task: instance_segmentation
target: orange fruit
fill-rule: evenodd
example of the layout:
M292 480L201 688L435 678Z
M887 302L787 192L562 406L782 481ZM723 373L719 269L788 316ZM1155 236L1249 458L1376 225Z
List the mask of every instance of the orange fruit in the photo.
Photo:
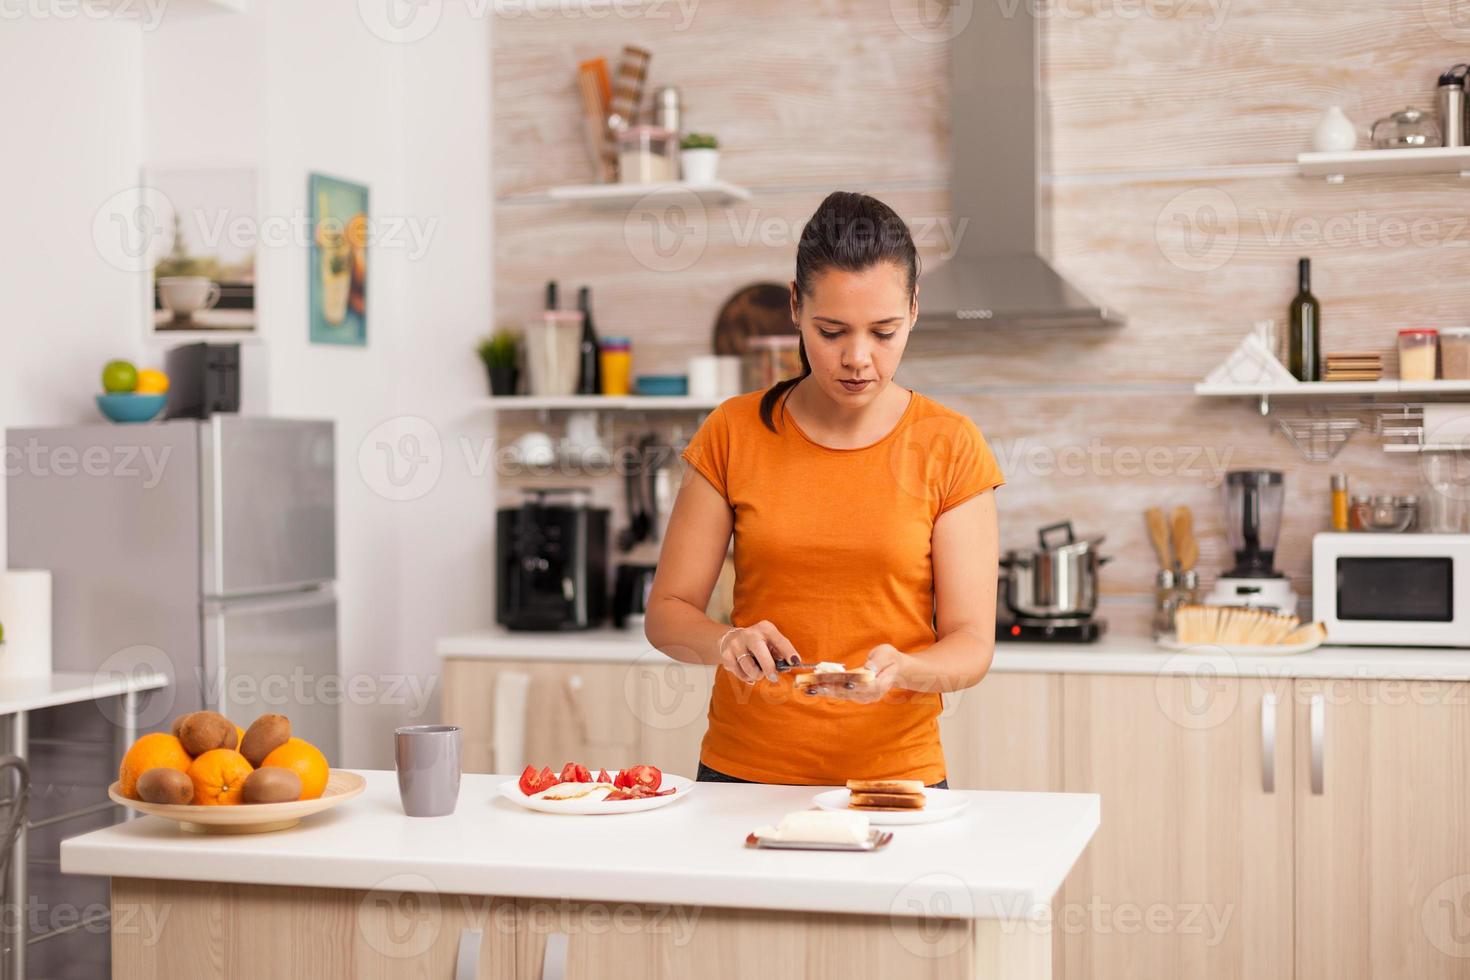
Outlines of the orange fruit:
M200 805L235 805L241 803L244 782L253 770L248 761L236 750L220 748L210 750L197 757L188 769L188 774L195 787L194 803Z
M243 742L245 731L244 729L237 725L235 727L237 737L235 746L237 750Z
M294 770L301 779L302 789L300 799L305 800L319 798L325 790L330 770L326 759L322 752L309 742L293 736L284 744L277 747L264 758L261 768L274 766Z
M137 780L142 773L152 768L165 767L187 772L192 761L177 737L162 732L146 734L137 739L125 754L119 768L119 790L125 797L139 799L136 788Z

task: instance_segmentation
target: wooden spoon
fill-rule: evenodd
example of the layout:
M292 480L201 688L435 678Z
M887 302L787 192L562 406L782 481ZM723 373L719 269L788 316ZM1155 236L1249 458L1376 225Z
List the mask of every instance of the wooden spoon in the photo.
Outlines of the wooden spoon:
M1169 530L1163 510L1158 507L1150 507L1144 513L1149 536L1159 560L1161 568L1172 568L1172 559L1170 551Z
M1193 531L1192 511L1186 506L1179 506L1172 513L1172 536L1181 571L1193 570L1198 559L1198 544Z

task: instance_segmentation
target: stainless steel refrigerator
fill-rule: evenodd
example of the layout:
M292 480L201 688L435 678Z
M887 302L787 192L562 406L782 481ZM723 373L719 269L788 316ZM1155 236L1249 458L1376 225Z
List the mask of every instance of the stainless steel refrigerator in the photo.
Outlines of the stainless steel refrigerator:
M149 695L139 711L144 728L165 729L177 714L209 706L243 726L265 711L288 715L294 733L318 745L331 761L339 760L339 705L345 690L338 667L335 543L334 431L332 423L216 415L209 420L8 430L6 453L8 567L50 569L53 583L53 670L90 672L144 662L174 678L170 689ZM56 859L60 840L122 818L105 794L119 761L112 723L92 706L37 711L31 726L32 795L27 904L37 910L106 908L109 887L104 879L60 875ZM105 927L49 932L44 919L29 926L29 976L86 979L109 973L110 951Z

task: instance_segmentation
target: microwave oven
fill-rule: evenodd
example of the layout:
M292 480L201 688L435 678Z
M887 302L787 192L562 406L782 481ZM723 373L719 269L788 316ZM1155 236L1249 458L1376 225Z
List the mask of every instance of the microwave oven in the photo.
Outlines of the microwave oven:
M1470 647L1470 534L1443 534L1334 532L1317 534L1313 541L1313 614L1326 628L1329 643L1359 645Z

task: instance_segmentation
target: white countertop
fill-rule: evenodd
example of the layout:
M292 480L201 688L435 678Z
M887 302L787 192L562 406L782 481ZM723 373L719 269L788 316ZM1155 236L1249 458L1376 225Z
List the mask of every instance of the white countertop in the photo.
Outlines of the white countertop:
M85 702L165 687L169 679L163 674L154 672L132 675L113 673L62 672L27 678L9 678L0 680L0 716L74 703Z
M1470 649L1452 650L1433 648L1323 646L1310 653L1286 657L1261 656L1239 657L1201 647L1200 652L1174 653L1160 648L1147 637L1108 634L1095 644L998 642L992 670L998 672L1183 675L1211 672L1224 676L1470 681ZM664 656L650 646L639 631L610 629L545 633L490 630L441 638L436 647L440 658L597 663L632 663L647 659L660 662Z
M296 886L436 891L441 893L875 914L927 914L950 918L1036 918L1050 901L1100 825L1100 797L1092 794L966 792L972 803L957 817L935 824L893 828L894 839L886 849L872 853L753 850L743 846L747 833L794 810L808 808L818 788L700 783L688 797L659 810L618 816L582 817L533 813L496 796L504 776L465 774L455 815L417 820L402 815L393 772L369 771L364 795L284 831L258 835L194 835L154 816L135 819L63 841L60 866L65 873Z

